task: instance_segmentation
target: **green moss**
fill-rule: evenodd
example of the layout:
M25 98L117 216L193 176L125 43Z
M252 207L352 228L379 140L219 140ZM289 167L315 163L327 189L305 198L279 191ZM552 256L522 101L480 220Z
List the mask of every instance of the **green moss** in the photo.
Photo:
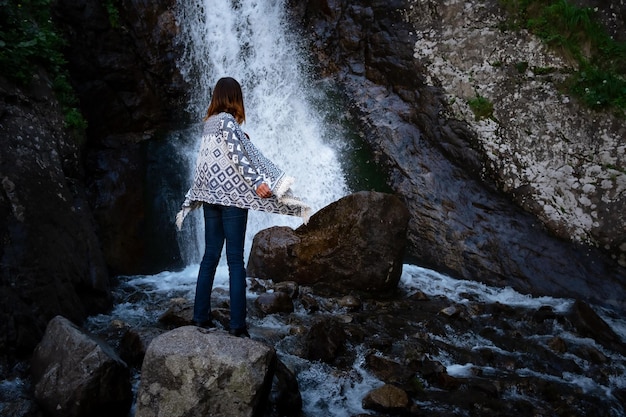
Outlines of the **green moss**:
M556 70L552 67L532 67L532 72L536 75L546 75L554 72Z
M528 68L529 65L528 62L520 62L516 64L515 67L520 74L524 74Z
M493 104L487 99L479 95L475 96L477 97L471 99L467 102L470 108L474 114L476 120L479 120L487 118L491 118L493 114Z
M510 17L508 27L526 28L536 35L566 58L576 63L577 68L565 85L569 92L578 97L588 106L594 108L616 108L622 113L626 108L626 80L624 74L626 70L626 43L614 41L597 20L593 9L578 7L566 0L541 1L537 0L500 0L501 5L506 9Z

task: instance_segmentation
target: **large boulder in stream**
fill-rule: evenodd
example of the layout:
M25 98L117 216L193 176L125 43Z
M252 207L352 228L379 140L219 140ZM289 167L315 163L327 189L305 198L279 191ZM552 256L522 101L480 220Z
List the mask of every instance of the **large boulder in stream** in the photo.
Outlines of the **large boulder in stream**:
M277 361L275 350L268 345L246 338L238 338L221 331L209 331L193 326L184 326L163 334L155 338L148 348L142 365L140 386L137 396L136 417L166 416L170 417L239 416L255 416L263 408L271 390L271 385Z
M309 222L294 230L287 227L273 227L257 233L252 244L247 270L249 276L265 279L271 279L276 282L291 281L325 290L347 293L351 291L377 292L393 290L401 277L409 214L408 210L398 198L392 195L378 192L359 192L343 198L327 206L312 216Z
M65 417L102 416L122 415L128 412L131 404L132 394L129 369L110 346L88 335L64 317L58 316L49 321L44 337L33 353L32 369L35 397L44 410L51 416Z

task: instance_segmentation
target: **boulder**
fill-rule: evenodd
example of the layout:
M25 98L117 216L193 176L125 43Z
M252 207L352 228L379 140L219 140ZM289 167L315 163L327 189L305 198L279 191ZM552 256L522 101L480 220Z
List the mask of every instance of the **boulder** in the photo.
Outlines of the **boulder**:
M162 325L177 327L191 324L193 317L193 302L181 297L170 299L168 309L159 317L159 321Z
M253 416L263 409L269 395L277 358L273 348L265 344L246 338L238 338L221 331L210 331L192 326L183 326L156 337L148 347L142 367L140 384L137 396L136 417L164 416L173 417L181 416L190 417L199 416Z
M270 397L270 402L272 406L282 416L298 416L302 408L302 399L297 378L294 372L289 369L282 361L278 360L277 367Z
M108 345L88 335L64 317L58 315L49 322L43 338L33 353L32 370L35 397L44 410L51 416L68 417L125 415L129 410L132 400L132 394L129 369Z
M397 362L380 355L377 353L369 353L365 359L365 364L368 370L380 380L390 384L403 385L408 383L414 375L410 367L404 366Z
M580 300L576 300L567 316L569 320L576 329L582 336L592 338L598 343L606 348L611 349L623 355L626 355L626 345L618 334L586 303Z
M395 196L383 193L363 191L347 196L327 206L312 216L308 223L294 230L287 227L273 227L259 232L254 238L247 267L248 276L277 281L293 281L325 291L348 293L353 290L378 293L395 289L401 276L409 214L403 203Z
M167 331L157 327L150 327L144 328L140 327L136 328L128 329L121 338L120 343L119 350L121 358L130 366L140 368L144 357L148 347L154 338L159 335Z
M321 361L329 364L334 362L340 355L346 351L347 334L339 320L331 317L319 319L312 325L306 337L307 349L306 358L312 361Z
M364 398L362 402L363 408L370 409L382 412L395 413L399 413L407 411L410 405L409 397L405 391L393 385L387 384L369 392Z
M294 305L292 300L288 293L278 291L278 292L260 294L255 301L255 304L263 314L267 315L277 313L290 313L294 311Z

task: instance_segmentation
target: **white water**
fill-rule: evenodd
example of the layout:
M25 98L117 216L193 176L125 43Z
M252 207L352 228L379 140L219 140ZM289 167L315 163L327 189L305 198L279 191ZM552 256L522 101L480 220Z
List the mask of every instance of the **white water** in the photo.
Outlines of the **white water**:
M343 141L324 129L323 115L318 113L311 104L312 95L318 93L307 72L307 62L302 49L287 26L283 0L259 0L185 0L178 3L177 18L180 28L179 43L184 52L178 67L191 86L189 110L200 121L208 107L212 89L219 78L230 75L242 84L247 119L243 127L262 152L295 179L294 193L306 201L316 211L348 193L345 179L335 152L330 144ZM254 235L260 230L275 225L298 226L302 223L301 219L250 211L249 215L247 252ZM191 243L192 248L182 248L193 255L187 257L190 263L197 262L199 251L193 249L203 245L202 227L188 227L196 233L191 239L183 233L183 241ZM193 161L200 141L194 140L194 145L180 150L184 157ZM197 213L190 221L198 223L201 218Z

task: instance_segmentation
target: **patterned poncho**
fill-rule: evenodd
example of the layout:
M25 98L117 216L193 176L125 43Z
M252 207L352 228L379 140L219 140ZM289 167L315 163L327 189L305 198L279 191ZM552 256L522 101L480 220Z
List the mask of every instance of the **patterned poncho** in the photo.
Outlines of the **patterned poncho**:
M176 215L176 225L180 231L184 219L190 211L206 203L237 207L273 213L302 217L306 224L310 215L310 208L292 193L293 178L288 176L258 150L243 132L233 116L227 113L221 113L211 117L205 122L201 146L197 160L193 183L186 195L181 211ZM262 183L266 183L274 194L269 198L260 198L255 191Z

